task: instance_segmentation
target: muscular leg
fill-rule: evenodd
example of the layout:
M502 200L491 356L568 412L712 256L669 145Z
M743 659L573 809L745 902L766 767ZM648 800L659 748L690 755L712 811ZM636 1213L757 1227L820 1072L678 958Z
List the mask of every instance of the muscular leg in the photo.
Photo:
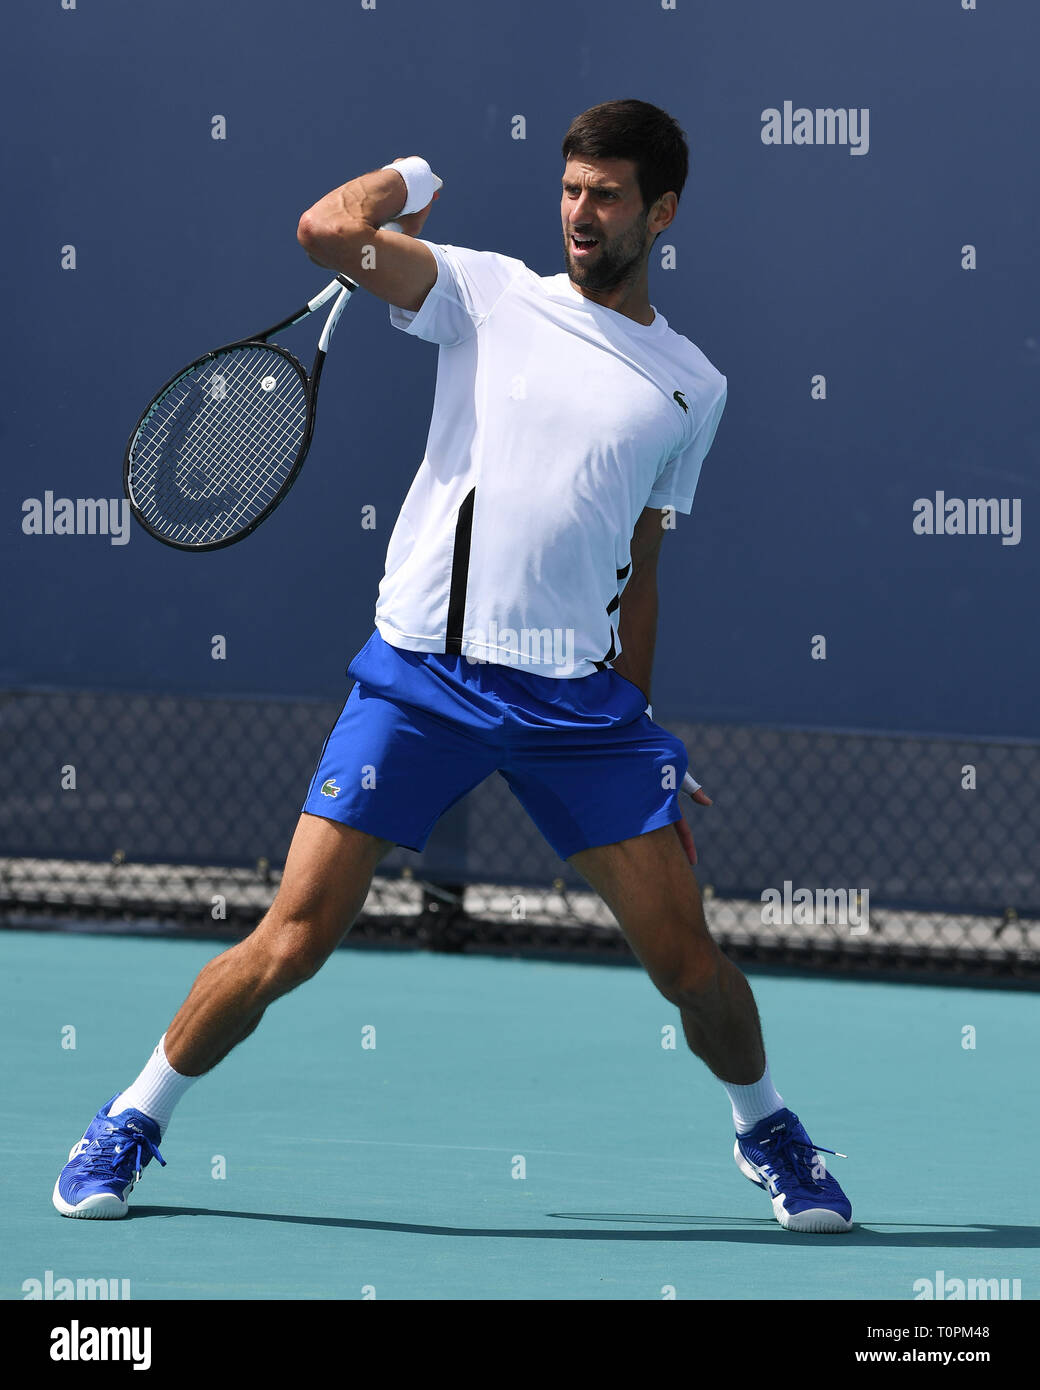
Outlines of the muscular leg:
M762 1077L766 1063L758 1013L749 984L740 970L721 952L706 928L698 886L673 825L618 843L581 851L568 859L611 908L632 949L663 996L678 1007L687 1044L720 1080L736 1085L752 1085Z
M171 1068L185 1076L198 1076L210 1070L255 1029L268 1005L317 973L362 910L376 865L394 846L392 841L380 839L342 824L304 813L297 824L279 891L272 906L251 935L207 964L199 974L189 995L167 1030L164 1047Z

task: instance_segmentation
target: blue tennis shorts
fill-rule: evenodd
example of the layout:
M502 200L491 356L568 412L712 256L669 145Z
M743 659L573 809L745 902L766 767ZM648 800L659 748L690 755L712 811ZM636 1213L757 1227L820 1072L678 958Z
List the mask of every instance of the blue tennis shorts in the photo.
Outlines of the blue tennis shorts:
M492 773L500 773L550 845L563 860L583 849L614 843L680 820L678 792L689 763L684 744L647 716L643 692L611 668L582 677L560 679L531 674L503 664L470 663L466 657L408 651L390 646L376 630L347 669L356 682L326 743L302 809L421 852L440 816Z

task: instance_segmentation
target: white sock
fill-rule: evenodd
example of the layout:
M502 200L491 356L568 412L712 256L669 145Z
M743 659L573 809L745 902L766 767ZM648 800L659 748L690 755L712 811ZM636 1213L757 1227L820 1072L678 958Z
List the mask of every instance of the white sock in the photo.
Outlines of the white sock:
M183 1095L198 1078L177 1073L170 1065L165 1054L165 1033L157 1045L143 1070L131 1086L113 1101L109 1114L116 1115L128 1109L136 1109L150 1118L159 1126L161 1137L171 1118L174 1108Z
M758 1082L750 1085L737 1085L722 1083L729 1096L732 1106L734 1126L738 1134L748 1132L759 1122L784 1107L783 1099L774 1088L767 1063L764 1074Z

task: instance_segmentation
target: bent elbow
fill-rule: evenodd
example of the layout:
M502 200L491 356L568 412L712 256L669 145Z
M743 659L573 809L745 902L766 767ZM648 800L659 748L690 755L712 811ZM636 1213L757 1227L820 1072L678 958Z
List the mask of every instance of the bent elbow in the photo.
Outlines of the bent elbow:
M310 251L315 244L318 236L317 220L313 214L313 210L309 209L303 213L299 220L297 230L297 241L303 249Z
M349 267L358 256L358 244L371 239L375 229L367 229L350 220L336 215L330 216L312 208L303 214L299 220L297 234L298 243L315 263L330 268L335 267L353 274Z

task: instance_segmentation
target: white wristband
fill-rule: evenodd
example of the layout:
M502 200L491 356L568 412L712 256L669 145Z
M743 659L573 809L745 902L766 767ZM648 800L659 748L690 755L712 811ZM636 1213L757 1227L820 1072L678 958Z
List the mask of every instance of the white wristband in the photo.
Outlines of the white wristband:
M684 776L684 780L682 785L681 790L692 796L696 791L701 789L701 784L696 781L688 771ZM653 712L652 705L648 704L644 713L652 720L653 718Z
M442 182L432 171L426 160L418 156L411 156L400 160L386 164L382 167L396 170L403 178L407 191L407 200L396 216L412 214L423 210L431 203L433 196L442 186Z

